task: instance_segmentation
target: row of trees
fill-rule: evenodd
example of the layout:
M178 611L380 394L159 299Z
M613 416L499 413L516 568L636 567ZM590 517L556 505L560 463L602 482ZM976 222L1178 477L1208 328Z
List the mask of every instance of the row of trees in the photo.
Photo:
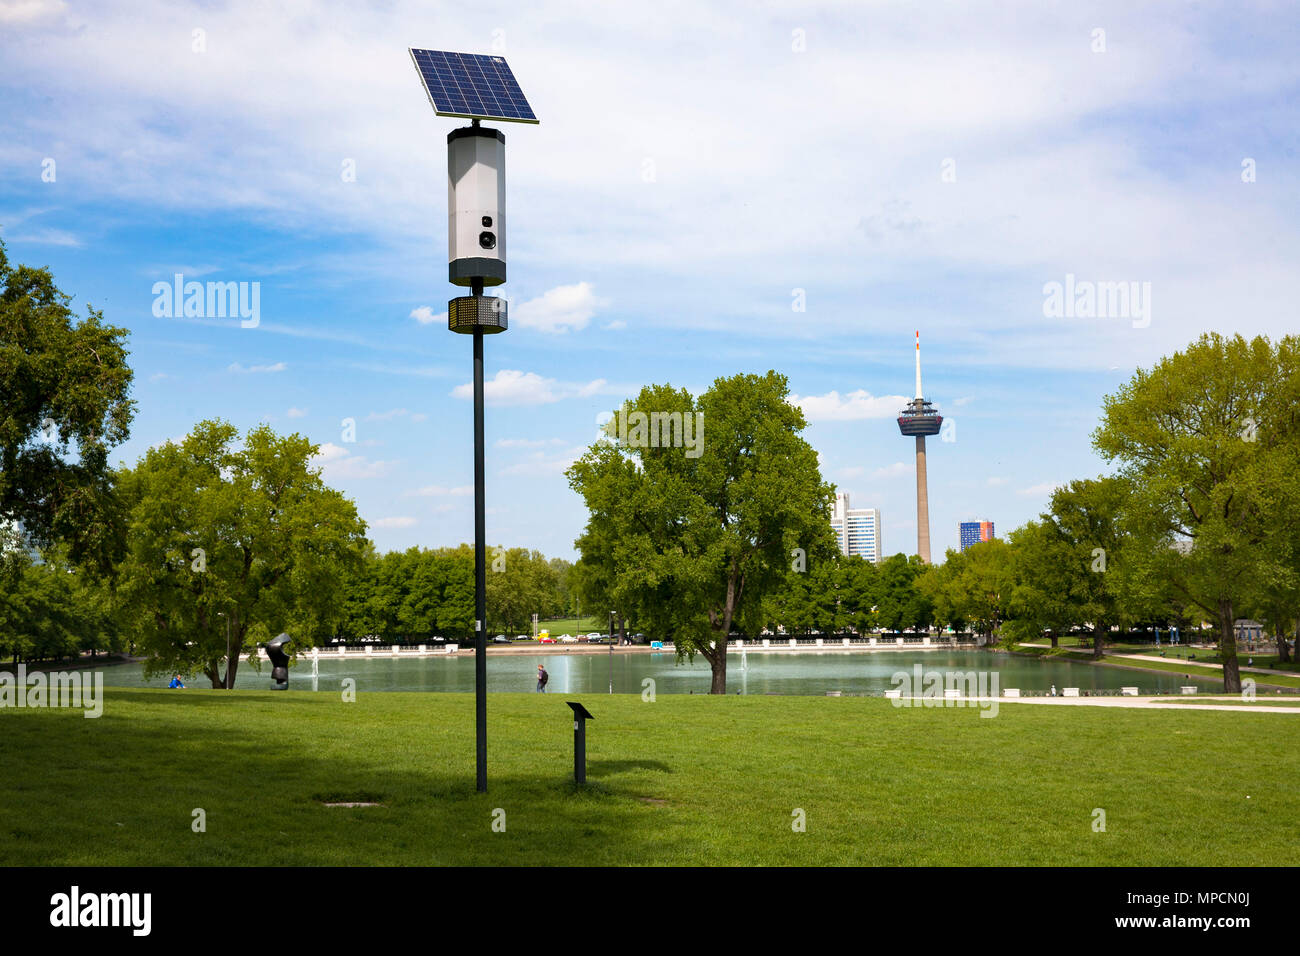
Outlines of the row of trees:
M474 612L474 551L472 545L463 544L455 548L419 549L379 554L369 547L360 568L346 582L344 611L337 635L353 639L372 635L384 638L407 639L436 635L462 639L472 635ZM489 632L529 633L534 612L543 620L569 614L575 597L568 588L571 563L559 558L548 560L539 552L521 548L495 548L488 552L486 585L487 623Z
M1300 613L1300 337L1233 339L1208 333L1185 350L1163 359L1106 398L1092 445L1116 470L1111 476L1072 483L1054 493L1049 510L1002 541L985 542L924 570L897 556L876 570L835 556L828 523L833 488L822 481L812 449L799 435L806 423L777 372L720 379L698 399L668 385L647 387L617 414L704 412L709 438L703 454L692 457L662 441L631 443L611 430L567 474L591 511L574 577L599 591L602 601L631 611L646 629L674 635L680 654L702 654L713 668L712 693L726 692L726 646L733 626L752 635L764 624L803 628L964 625L1008 642L1088 630L1098 657L1112 626L1213 622L1224 666L1225 691L1241 690L1233 623L1246 612L1260 617L1276 635L1294 632Z
M725 693L729 635L776 627L815 630L964 626L1011 641L1089 629L1098 655L1112 624L1212 620L1224 658L1225 690L1239 690L1233 622L1243 612L1262 618L1276 634L1295 629L1300 603L1300 341L1206 337L1134 378L1105 401L1093 446L1116 467L1113 475L1060 488L1041 519L927 569L899 554L878 567L838 557L828 520L835 488L821 479L815 450L799 435L807 423L778 372L720 378L701 396L666 385L646 387L617 414L644 413L658 435L612 427L567 473L590 512L574 567L521 549L490 554L488 629L524 632L532 617L609 607L647 633L673 637L679 653L704 655L713 670L712 692ZM47 271L9 265L0 244L0 530L0 651L41 656L131 643L148 654L150 671L203 671L215 686L232 687L241 657L280 630L290 630L300 647L338 636L471 633L472 558L469 547L375 555L353 503L323 483L309 440L258 427L241 437L227 422L201 422L184 441L151 449L133 468L109 469L108 450L125 439L132 413L124 329L107 326L93 309L78 323ZM705 446L677 447L670 426L701 416L708 426Z

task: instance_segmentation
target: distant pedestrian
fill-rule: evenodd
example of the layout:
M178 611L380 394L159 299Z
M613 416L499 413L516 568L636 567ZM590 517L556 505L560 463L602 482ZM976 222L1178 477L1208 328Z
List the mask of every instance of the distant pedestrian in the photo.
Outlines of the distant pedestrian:
M538 664L538 674L536 691L539 693L545 693L546 686L549 680L549 676L543 665Z
M182 681L179 674L175 674L169 683L169 689L185 689L185 686Z

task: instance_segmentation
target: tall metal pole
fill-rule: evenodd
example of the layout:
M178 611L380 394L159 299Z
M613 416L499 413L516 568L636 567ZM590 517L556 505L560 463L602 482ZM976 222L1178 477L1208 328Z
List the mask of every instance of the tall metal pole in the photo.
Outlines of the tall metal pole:
M476 639L475 654L476 712L475 710L477 792L487 793L486 644L485 596L485 477L483 335L481 328L475 328L473 336L474 386L475 547L475 601ZM474 284L474 295L482 295L481 281Z

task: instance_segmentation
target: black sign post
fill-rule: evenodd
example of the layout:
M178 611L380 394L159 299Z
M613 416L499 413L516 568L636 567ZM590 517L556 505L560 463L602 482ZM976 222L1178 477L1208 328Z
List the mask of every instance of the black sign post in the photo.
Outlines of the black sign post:
M579 702L566 702L573 711L574 715L574 776L576 784L583 785L586 781L585 726L586 719L595 719Z

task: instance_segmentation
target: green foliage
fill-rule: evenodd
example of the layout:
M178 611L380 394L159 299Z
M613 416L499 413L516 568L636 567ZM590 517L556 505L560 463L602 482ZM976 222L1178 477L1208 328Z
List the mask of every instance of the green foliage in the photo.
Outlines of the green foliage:
M132 376L124 344L128 330L103 324L102 313L90 308L86 318L75 323L69 297L59 291L49 270L11 265L0 242L0 523L18 522L29 543L44 548L58 541L67 542L73 560L92 558L105 567L115 557L120 542L107 459L109 450L126 439L135 404L128 398Z
M318 448L300 435L276 436L266 425L251 430L236 448L237 430L218 420L199 423L181 445L170 443L149 450L134 468L121 473L121 487L128 514L125 558L119 569L119 599L149 657L148 672L203 672L217 688L233 682L240 655L284 630L294 638L293 652L332 634L343 612L343 583L363 552L365 527L351 502L325 485L310 460Z
M463 544L456 548L426 549L415 548L378 555L369 547L359 567L348 574L345 586L345 611L338 630L341 635L354 639L375 635L382 638L403 639L413 636L444 636L456 641L473 637L474 593L473 546Z
M1278 571L1300 529L1300 340L1287 335L1274 346L1262 336L1251 340L1208 333L1183 351L1161 360L1150 371L1139 370L1130 382L1104 401L1102 422L1092 437L1097 450L1109 460L1117 461L1130 490L1122 524L1135 543L1132 579L1157 587L1165 587L1218 623L1226 692L1237 692L1240 686L1232 627L1237 604L1258 592L1261 582L1286 582Z
M23 547L14 529L0 529L0 656L21 659L49 660L77 656L83 651L121 651L125 644L125 638L112 607L108 587L89 571L70 562L65 549L51 548L42 556Z
M520 548L495 548L488 553L486 591L488 628L491 633L502 632L509 634L531 633L531 615L536 612L543 619L561 614L564 608L560 595L559 572L540 552Z
M647 631L673 637L680 654L701 653L713 668L713 693L726 693L726 643L734 621L743 631L758 631L766 612L764 599L786 581L796 548L804 552L810 564L834 550L828 519L834 489L821 481L814 450L798 434L806 425L801 411L787 401L788 385L785 377L771 371L766 376L742 375L719 379L696 401L689 392L666 385L647 387L615 413L622 416L674 413L683 416L703 415L703 444L697 456L680 447L642 447L629 437L626 446L616 436L596 442L567 472L571 486L583 496L591 514L579 544L582 586Z
M961 552L948 550L943 564L930 566L919 576L916 587L932 607L935 619L956 629L971 625L977 633L991 637L998 635L1015 590L1012 548L1005 540L996 538L973 545Z

